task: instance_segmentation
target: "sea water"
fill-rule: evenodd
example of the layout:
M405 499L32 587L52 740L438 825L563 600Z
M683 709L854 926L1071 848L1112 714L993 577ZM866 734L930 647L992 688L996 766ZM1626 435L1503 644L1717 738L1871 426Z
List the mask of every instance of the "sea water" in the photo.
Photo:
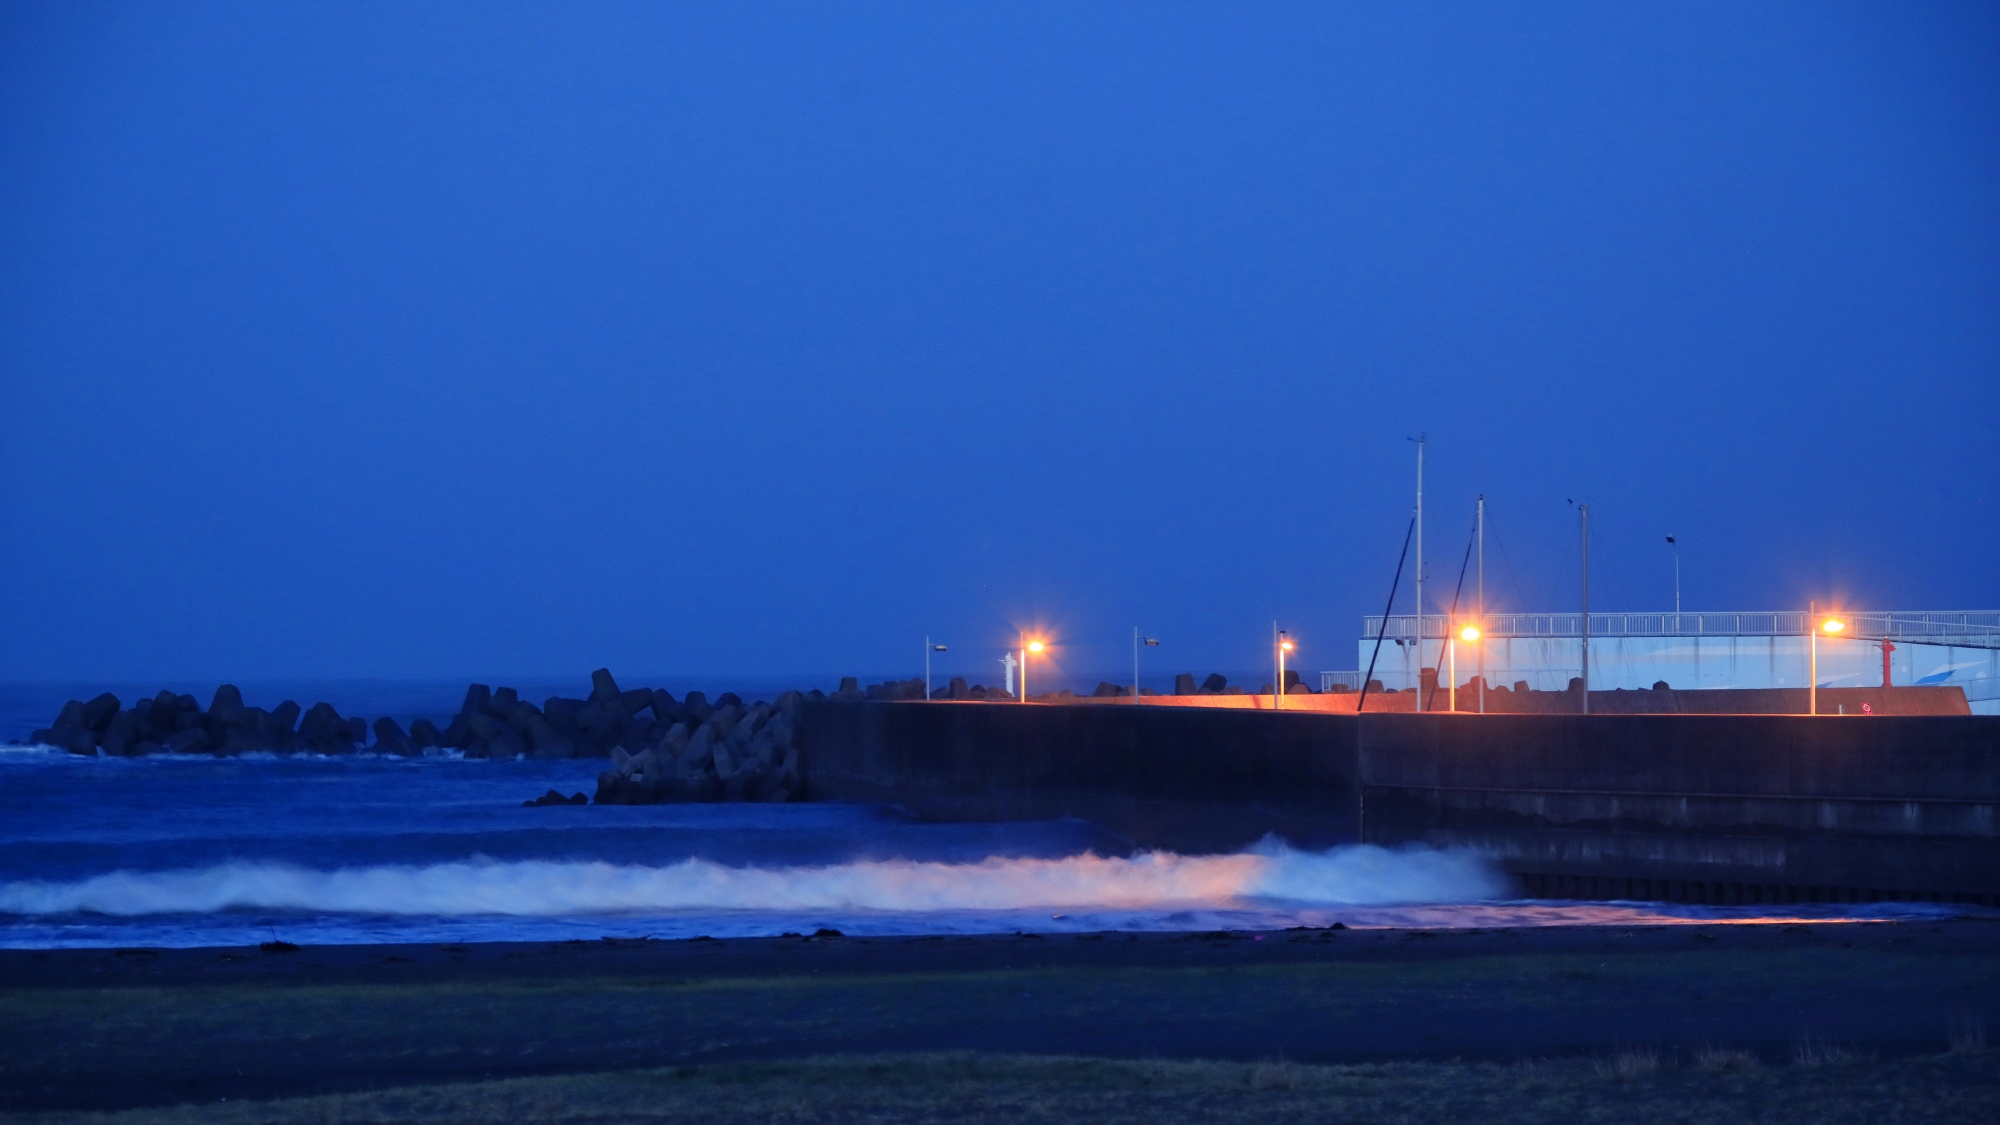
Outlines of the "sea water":
M1274 839L1234 854L1197 856L1131 850L1118 837L1082 820L992 824L923 824L887 807L827 803L522 807L547 790L590 792L602 761L477 761L375 757L80 758L42 747L0 750L0 944L8 947L241 945L280 939L305 944L772 935L829 928L853 934L1269 929L1297 926L1492 926L1771 918L1767 910L1511 900L1501 874L1475 854L1359 846L1302 852ZM1785 917L1941 917L1948 907L1786 908Z

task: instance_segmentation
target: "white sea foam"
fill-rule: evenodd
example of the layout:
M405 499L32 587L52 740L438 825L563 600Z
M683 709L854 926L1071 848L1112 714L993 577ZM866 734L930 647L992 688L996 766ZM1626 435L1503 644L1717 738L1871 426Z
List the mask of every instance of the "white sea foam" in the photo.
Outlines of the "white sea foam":
M149 872L119 871L66 882L23 881L0 884L0 913L33 916L83 913L128 916L262 909L388 915L580 916L682 911L883 912L1216 908L1259 902L1325 906L1476 902L1504 895L1505 881L1486 861L1468 853L1353 846L1306 853L1269 841L1248 852L1213 857L1144 852L1128 858L1087 854L1055 859L990 858L974 864L881 859L813 867L735 867L696 858L661 866L552 861L444 863L424 866L379 866L318 870L283 864L237 861L199 868Z

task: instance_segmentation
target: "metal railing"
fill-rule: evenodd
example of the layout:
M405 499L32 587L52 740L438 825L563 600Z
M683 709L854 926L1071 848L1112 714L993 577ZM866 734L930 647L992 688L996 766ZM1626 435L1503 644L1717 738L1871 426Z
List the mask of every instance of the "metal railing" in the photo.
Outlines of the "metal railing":
M1358 671L1323 671L1319 673L1320 681L1319 691L1323 693L1331 691L1337 686L1356 691L1360 690L1362 673Z
M1807 611L1777 611L1658 613L1592 613L1589 617L1591 638L1647 637L1779 637L1808 635L1812 628ZM1841 635L1858 639L1902 641L1967 648L2000 649L2000 611L1886 611L1840 613L1849 626ZM1483 636L1494 639L1581 637L1581 613L1544 613L1540 614L1494 614L1478 621ZM1386 639L1409 642L1417 638L1415 615L1389 615L1385 632L1381 615L1363 617L1363 640L1372 639L1381 631ZM1443 639L1453 622L1440 613L1424 615L1424 639ZM1457 620L1469 622L1477 618L1462 613Z

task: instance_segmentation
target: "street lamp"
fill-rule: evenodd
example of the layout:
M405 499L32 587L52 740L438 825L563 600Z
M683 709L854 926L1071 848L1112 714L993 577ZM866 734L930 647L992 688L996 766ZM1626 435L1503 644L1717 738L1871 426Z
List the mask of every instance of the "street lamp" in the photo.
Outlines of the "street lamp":
M1456 712L1456 683L1457 679L1455 658L1456 644L1461 639L1468 643L1476 643L1482 634L1476 626L1468 624L1459 630L1456 636L1450 638L1448 644L1448 658L1449 678L1448 707L1450 711Z
M1808 619L1810 636L1809 647L1809 714L1817 716L1817 649L1819 636L1824 633L1830 638L1839 636L1846 631L1846 622L1834 613L1822 618L1817 614L1816 605L1809 603L1809 614Z
M1274 709L1282 706L1281 701L1285 693L1286 656L1296 648L1285 630L1277 633L1276 653L1278 668L1278 679L1274 689Z
M1674 565L1674 610L1676 619L1675 632L1680 631L1681 597L1680 559L1676 535L1667 535L1665 540L1672 550Z
M1142 646L1158 646L1160 642L1157 638L1142 635L1135 625L1133 632L1133 650L1134 672L1131 694L1134 703L1138 702L1140 695L1139 679L1140 667L1139 662L1140 650Z
M1039 638L1027 640L1022 649L1020 671L1021 702L1026 703L1029 699L1027 682L1028 662L1029 653L1039 654L1045 651L1045 643Z
M926 701L931 698L931 659L933 653L939 653L947 651L947 646L940 644L933 644L929 636L925 637L925 671L924 676Z

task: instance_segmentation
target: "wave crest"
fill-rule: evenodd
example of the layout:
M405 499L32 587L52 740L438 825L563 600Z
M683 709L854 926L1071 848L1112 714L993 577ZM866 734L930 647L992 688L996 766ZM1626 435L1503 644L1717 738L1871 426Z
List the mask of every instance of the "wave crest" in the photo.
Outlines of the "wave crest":
M479 860L418 866L369 866L320 871L286 864L238 861L199 868L150 872L119 871L68 882L25 881L0 884L0 913L29 916L78 913L129 916L265 909L380 915L575 916L694 910L787 911L836 910L899 912L1038 909L1134 909L1228 905L1251 900L1273 900L1309 906L1375 905L1480 901L1502 896L1505 881L1487 861L1468 853L1352 846L1310 853L1271 840L1247 852L1213 857L1150 852L1127 857L989 858L975 864L873 859L818 867L732 867L697 858L659 866L557 861L500 862Z

